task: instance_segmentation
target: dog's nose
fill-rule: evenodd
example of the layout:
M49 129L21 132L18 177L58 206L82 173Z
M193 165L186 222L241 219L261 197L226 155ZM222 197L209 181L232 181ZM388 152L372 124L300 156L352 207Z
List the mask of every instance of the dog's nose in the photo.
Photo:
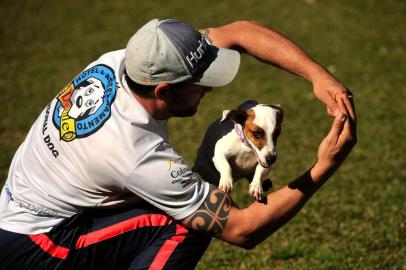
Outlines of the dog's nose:
M276 156L273 155L273 156L266 157L266 161L268 165L272 165L276 160Z

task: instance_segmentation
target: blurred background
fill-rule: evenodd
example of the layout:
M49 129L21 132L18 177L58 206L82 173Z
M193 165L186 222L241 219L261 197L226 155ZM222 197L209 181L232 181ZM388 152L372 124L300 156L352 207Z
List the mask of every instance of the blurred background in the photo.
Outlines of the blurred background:
M0 184L4 183L12 157L40 112L57 93L89 63L108 51L124 48L130 36L141 26L152 18L174 18L186 21L198 28L215 27L237 20L253 20L258 21L290 37L347 86L354 93L358 118L358 143L350 157L335 175L311 200L293 220L252 251L246 251L214 240L198 265L197 269L406 269L406 163L405 159L406 69L406 2L401 0L340 0L290 0L158 1L98 1L2 0L0 10ZM195 154L208 125L221 115L222 109L231 109L248 99L256 99L262 103L281 103L286 113L278 146L279 157L270 175L274 183L274 190L288 183L308 169L315 161L317 146L328 130L331 121L326 115L324 106L312 97L312 84L302 79L244 55L238 76L230 85L214 90L205 97L197 114L192 118L170 120L171 142L191 165L194 160ZM254 201L247 195L248 187L246 181L240 181L231 195L242 208Z

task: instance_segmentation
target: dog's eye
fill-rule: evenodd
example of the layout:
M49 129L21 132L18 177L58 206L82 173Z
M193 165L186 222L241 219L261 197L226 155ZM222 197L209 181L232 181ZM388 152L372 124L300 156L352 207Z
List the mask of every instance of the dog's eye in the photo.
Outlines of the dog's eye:
M92 106L95 102L92 100L87 100L86 105L86 107L88 107Z
M258 131L252 131L252 134L254 138L259 139L263 137L264 135L264 131L260 130Z
M91 87L90 86L87 90L86 88L85 95L87 96L91 95L95 90Z

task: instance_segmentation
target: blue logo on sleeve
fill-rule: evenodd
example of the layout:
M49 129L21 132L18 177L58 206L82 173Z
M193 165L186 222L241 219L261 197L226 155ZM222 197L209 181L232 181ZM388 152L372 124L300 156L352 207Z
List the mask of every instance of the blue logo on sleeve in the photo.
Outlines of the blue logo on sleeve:
M61 91L57 97L57 102L53 114L53 122L55 126L60 132L60 139L68 142L78 138L86 137L92 134L102 127L105 122L111 117L111 106L115 99L117 90L117 85L115 76L113 70L109 67L105 65L97 65L86 70L80 74Z

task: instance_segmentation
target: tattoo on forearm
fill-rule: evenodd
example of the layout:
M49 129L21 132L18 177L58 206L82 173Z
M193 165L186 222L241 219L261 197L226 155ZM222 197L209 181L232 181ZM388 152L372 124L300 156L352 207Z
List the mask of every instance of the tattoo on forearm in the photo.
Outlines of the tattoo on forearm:
M219 236L222 232L227 223L232 204L230 197L215 187L211 185L210 188L209 193L205 201L199 209L187 219L187 226L199 231L204 231Z

